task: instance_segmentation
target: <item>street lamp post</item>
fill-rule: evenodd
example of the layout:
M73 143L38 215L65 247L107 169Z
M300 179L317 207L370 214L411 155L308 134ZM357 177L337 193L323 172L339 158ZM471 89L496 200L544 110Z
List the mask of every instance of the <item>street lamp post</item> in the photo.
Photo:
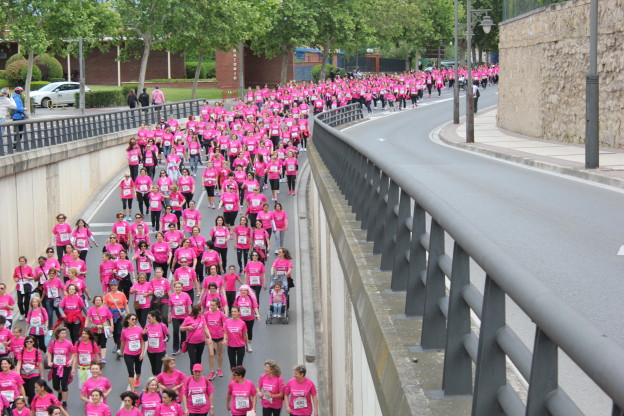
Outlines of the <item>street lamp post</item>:
M454 68L454 82L453 95L454 99L453 104L453 120L454 124L459 124L460 115L459 114L459 96L458 73L458 69L459 65L458 58L459 25L458 20L458 7L459 0L454 0L454 21L455 25L454 48L455 63Z
M590 5L590 27L589 58L590 64L589 69L589 73L586 77L586 121L585 144L585 168L590 169L595 169L599 167L599 77L597 71L597 28L598 0L591 0Z
M477 17L481 14L485 14L482 20L481 26L486 34L489 33L493 24L492 19L487 15L488 9L471 9L471 0L467 0L467 18L466 29L467 51L467 74L466 81L467 85L466 92L466 143L474 143L474 102L472 90L473 90L472 69L472 31L476 23ZM475 24L471 23L474 17Z

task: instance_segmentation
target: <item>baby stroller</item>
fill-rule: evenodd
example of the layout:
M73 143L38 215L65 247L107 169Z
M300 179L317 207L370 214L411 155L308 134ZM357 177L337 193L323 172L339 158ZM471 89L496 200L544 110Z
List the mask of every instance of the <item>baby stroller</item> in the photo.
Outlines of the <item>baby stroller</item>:
M466 81L465 77L461 76L460 76L458 81L458 85L460 90L464 90L465 92L466 86Z
M282 324L288 324L289 320L288 311L288 303L287 284L284 288L281 276L273 276L271 279L269 299L269 306L267 313L266 324L272 324L274 319L281 319ZM279 291L275 289L275 285L283 286Z

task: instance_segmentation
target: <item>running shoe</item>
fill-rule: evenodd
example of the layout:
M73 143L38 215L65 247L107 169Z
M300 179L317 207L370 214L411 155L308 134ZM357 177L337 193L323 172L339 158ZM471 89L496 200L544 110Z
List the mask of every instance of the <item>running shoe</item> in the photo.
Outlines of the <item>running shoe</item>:
M219 377L223 377L223 373L221 369L219 369L218 368L217 373Z
M208 376L208 378L210 381L214 380L215 376L215 372L213 371L211 371Z
M139 387L140 385L140 380L138 377L136 378L135 379L134 387Z

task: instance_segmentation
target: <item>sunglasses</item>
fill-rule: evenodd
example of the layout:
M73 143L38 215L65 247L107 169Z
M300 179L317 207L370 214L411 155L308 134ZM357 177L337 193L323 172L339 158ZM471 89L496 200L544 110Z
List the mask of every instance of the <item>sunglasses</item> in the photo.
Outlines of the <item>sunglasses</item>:
M34 343L34 341L30 340L26 340L25 343L29 344L30 343Z
M50 250L45 253L54 253L54 251Z

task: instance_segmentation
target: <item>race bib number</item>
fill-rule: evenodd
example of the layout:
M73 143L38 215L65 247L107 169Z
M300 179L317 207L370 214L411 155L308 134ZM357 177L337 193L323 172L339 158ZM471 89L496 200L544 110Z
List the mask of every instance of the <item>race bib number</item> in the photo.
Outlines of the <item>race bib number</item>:
M139 340L133 340L128 342L128 348L130 352L135 352L140 350L141 345Z
M133 155L130 157L130 161L133 162L138 162L138 157L137 155Z
M260 285L260 276L250 276L250 284L253 285Z
M123 196L130 196L131 194L131 190L126 188L127 189L123 189Z
M247 244L247 236L238 236L237 240L238 244Z
M41 326L42 320L41 322L41 317L35 317L37 318L32 318L30 322L32 326Z
M157 337L149 337L148 340L148 347L151 348L156 349L160 347L160 339Z
M295 165L288 165L287 167L287 171L290 172L294 172L295 170Z
M235 397L235 408L238 409L246 409L250 407L249 404L249 398L247 397Z
M221 245L225 245L226 241L226 238L224 237L217 237L216 240L216 244Z
M77 239L76 240L76 246L79 247L86 247L86 240L83 238L79 238Z
M252 315L251 314L251 308L249 307L240 307L240 312L241 316L245 316L244 317Z
M168 192L169 188L169 186L167 185L162 185L160 188L162 192Z
M221 150L227 150L227 146L226 144L222 144L220 147Z
M78 360L80 365L86 366L84 365L89 365L91 361L91 354L87 353L79 353Z
M171 200L171 206L174 207L179 207L180 205L180 203L176 200Z
M193 155L197 154L197 149L193 148L191 149L190 150L190 154Z
M229 211L232 211L234 209L234 205L232 204L225 204L225 209Z
M8 314L7 310L4 309L0 309L0 316L2 316L7 317L8 315ZM58 294L57 295L58 297Z
M155 412L155 410L145 410L144 412L144 416L153 416Z
M163 297L164 295L164 290L162 289L155 289L154 294L157 297Z
M249 145L247 146L248 150L248 151L252 151L254 150L254 146L253 145Z
M145 163L148 164L152 164L153 162L153 158L149 157L148 156L145 160Z
M253 200L252 201L252 206L254 207L258 207L260 204L260 200L255 199Z
M195 406L207 405L205 404L207 403L205 394L194 394L191 396L192 404Z
M278 172L278 167L276 166L271 166L270 169L270 171L275 173Z
M149 270L150 269L150 265L149 262L145 261L141 261L140 263L139 261L139 269L143 271Z
M189 276L180 276L180 278L179 280L183 285L185 287L189 286L190 282L190 280Z
M14 394L15 394L14 390L5 390L0 392L6 399L9 403L12 403L14 400Z
M148 186L144 184L143 184L139 186L139 191L145 193L143 192L147 192L148 188Z
M196 225L196 221L193 219L187 219L186 224L186 226L191 227L195 226Z
M255 240L254 243L255 246L263 248L265 247L265 241L263 240Z
M180 316L184 315L186 313L186 309L185 306L181 305L178 305L174 307L174 311L175 315Z
M296 397L293 402L293 407L294 409L298 409L307 408L307 398L305 397Z
M182 188L182 192L190 192L191 188L189 185L183 185Z
M143 295L137 295L137 302L141 305L145 305L147 302L147 300L145 296Z
M151 201L150 204L150 208L153 209L158 209L159 207L159 201Z
M117 230L117 234L122 235L126 234L126 227L124 226L119 226L115 229Z
M22 367L22 372L27 375L30 375L34 373L36 368L34 364L24 364Z
M53 364L56 366L66 366L67 362L67 358L65 355L55 354L53 358Z
M59 237L61 242L68 242L70 239L70 234L68 233L61 233Z

